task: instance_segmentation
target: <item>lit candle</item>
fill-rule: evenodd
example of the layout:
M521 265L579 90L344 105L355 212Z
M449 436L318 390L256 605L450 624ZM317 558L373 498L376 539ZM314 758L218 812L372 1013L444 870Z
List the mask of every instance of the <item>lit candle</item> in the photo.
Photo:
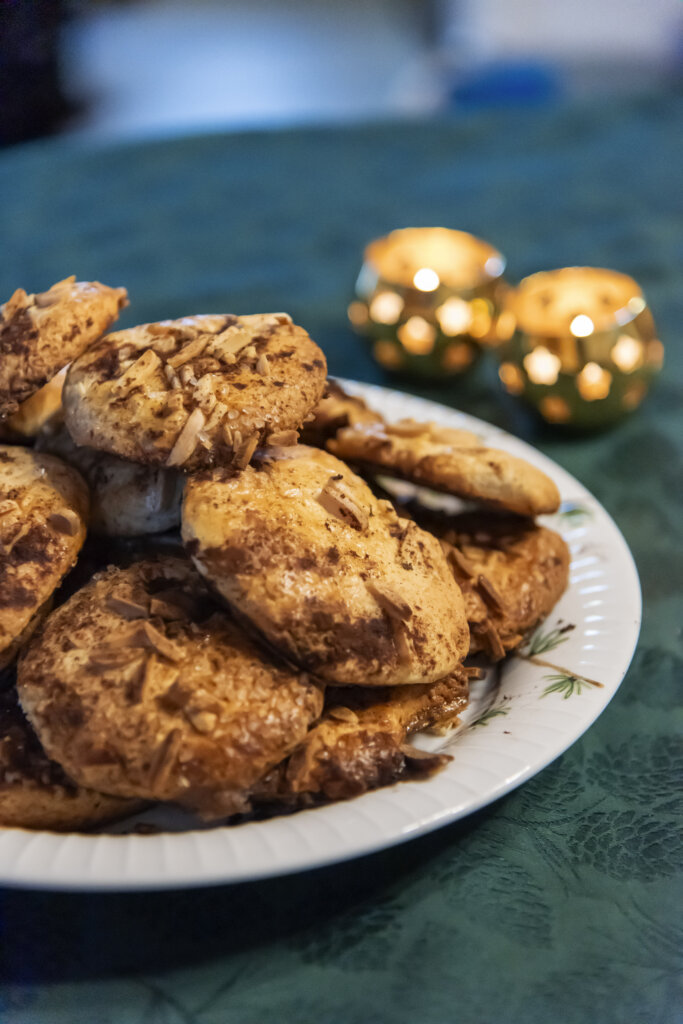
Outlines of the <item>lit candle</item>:
M356 286L356 299L349 307L349 318L353 326L372 341L374 357L387 369L420 373L427 376L456 375L469 368L478 356L482 345L496 340L495 329L504 282L502 277L505 266L504 258L490 244L464 232L441 228L408 228L395 231L370 243L365 249L364 262Z
M531 275L508 293L497 326L500 359L499 376L506 390L529 401L548 422L598 427L612 422L639 405L663 362L663 347L656 335L654 322L638 284L629 276L602 268L572 267Z

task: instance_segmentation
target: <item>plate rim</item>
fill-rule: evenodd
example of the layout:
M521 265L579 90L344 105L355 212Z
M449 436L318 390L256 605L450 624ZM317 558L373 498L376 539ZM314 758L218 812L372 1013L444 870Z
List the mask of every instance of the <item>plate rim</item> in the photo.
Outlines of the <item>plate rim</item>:
M413 821L384 826L381 831L366 810L394 804L389 795L412 801L416 786L421 790L416 803L429 804L430 787L447 777L451 765L428 781L401 782L343 801L259 822L152 835L63 833L0 827L0 885L12 888L81 892L112 892L155 891L240 883L281 876L332 865L393 847L455 822L490 805L540 772L578 741L609 705L626 675L637 646L642 620L642 592L635 560L620 529L605 508L585 486L550 457L509 432L452 407L393 388L336 378L345 389L375 402L379 409L401 397L436 416L459 420L458 425L485 432L489 440L514 449L554 477L577 489L578 496L589 500L619 552L618 566L625 576L633 620L625 624L629 642L621 649L611 686L593 712L566 733L550 752L487 788L464 804L447 806L416 814ZM291 845L292 832L300 838L287 853L275 849L263 826L281 825L282 841ZM173 851L184 847L185 867L170 868ZM245 847L240 864L230 864L228 854L237 846ZM207 858L204 849L217 844L222 848ZM342 850L329 839L344 839ZM272 863L263 854L264 848L275 856ZM215 866L216 853L221 866ZM153 860L158 870L151 870Z

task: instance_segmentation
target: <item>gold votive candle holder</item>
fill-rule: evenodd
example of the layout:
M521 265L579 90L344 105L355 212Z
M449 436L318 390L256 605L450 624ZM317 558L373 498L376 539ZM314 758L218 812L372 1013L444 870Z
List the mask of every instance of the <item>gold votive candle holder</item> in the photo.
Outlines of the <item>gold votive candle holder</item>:
M356 300L349 305L348 314L353 327L370 341L374 358L386 369L433 378L461 374L472 366L484 346L497 341L496 325L504 283L505 259L492 245L466 232L439 227L398 229L369 243L364 251L364 260L356 285Z
M529 402L547 422L586 428L608 426L639 406L663 364L663 345L657 336L654 320L639 286L630 276L603 268L569 267L531 275L507 292L497 324L500 381L508 392Z

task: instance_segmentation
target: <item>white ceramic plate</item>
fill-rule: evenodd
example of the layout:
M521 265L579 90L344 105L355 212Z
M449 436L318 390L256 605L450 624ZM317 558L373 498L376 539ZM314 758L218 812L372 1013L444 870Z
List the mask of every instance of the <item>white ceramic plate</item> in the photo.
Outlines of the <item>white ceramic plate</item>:
M349 389L362 395L389 420L411 417L474 430L492 445L526 458L556 480L564 502L559 514L543 520L563 534L572 551L571 586L521 656L513 656L504 663L496 689L485 684L476 694L477 721L446 739L425 738L421 745L448 750L454 761L428 781L400 783L356 799L261 822L201 830L182 818L148 817L170 830L161 834L60 835L13 829L0 830L0 884L79 890L124 890L180 887L244 881L316 867L376 851L430 831L473 812L522 784L573 744L605 708L619 686L633 655L640 627L641 605L639 581L632 557L617 527L594 497L570 475L530 446L476 419L437 404L385 389L345 382Z

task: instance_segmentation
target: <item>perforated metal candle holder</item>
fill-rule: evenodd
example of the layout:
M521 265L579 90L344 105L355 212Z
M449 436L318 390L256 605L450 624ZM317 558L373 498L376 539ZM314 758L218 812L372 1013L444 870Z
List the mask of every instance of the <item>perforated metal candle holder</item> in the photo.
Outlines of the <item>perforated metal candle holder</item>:
M356 284L356 300L349 305L348 314L353 327L369 339L374 357L382 366L390 370L433 378L460 374L471 367L486 344L496 340L495 329L504 282L505 260L494 247L468 233L437 227L400 229L371 242L365 249L363 265Z
M601 268L571 267L532 275L508 292L497 325L500 380L508 392L526 399L548 422L574 425L582 428L608 425L638 407L663 364L663 346L656 334L654 321L638 284L626 275Z

